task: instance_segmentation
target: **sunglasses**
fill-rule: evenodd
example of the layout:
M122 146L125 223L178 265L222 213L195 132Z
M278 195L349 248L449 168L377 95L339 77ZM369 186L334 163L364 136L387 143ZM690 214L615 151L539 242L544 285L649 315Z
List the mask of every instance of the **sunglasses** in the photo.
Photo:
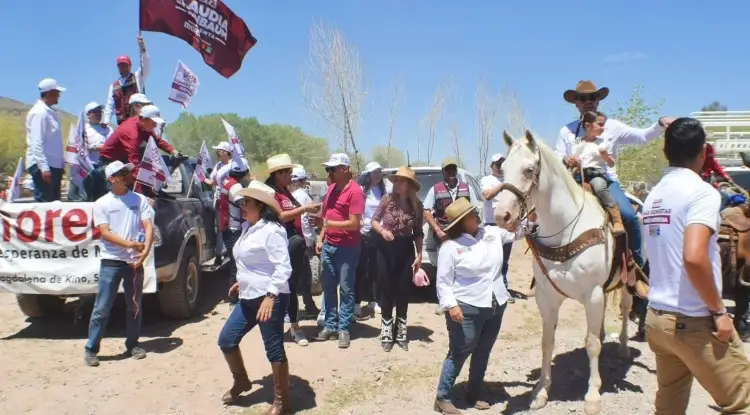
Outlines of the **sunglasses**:
M328 173L334 173L336 171L337 167L326 167L325 170Z
M576 101L583 102L595 101L599 99L599 94L595 93L591 93L593 94L579 94Z

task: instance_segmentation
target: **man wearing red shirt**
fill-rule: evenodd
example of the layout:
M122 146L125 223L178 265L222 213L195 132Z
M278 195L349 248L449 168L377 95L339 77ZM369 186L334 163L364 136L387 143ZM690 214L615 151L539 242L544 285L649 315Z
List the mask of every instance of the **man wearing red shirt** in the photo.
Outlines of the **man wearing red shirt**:
M329 162L324 163L333 183L328 187L322 208L323 227L316 244L316 252L321 255L323 266L322 279L326 314L324 328L315 339L323 341L338 337L338 348L348 348L350 344L349 327L351 323L355 305L355 277L360 248L360 234L359 229L364 208L364 194L360 186L351 179L350 160L346 154L340 153L331 155ZM337 286L341 295L339 312L338 299Z
M701 176L705 181L710 182L712 173L725 180L731 182L732 180L721 165L715 158L715 151L713 147L710 143L706 143L706 155L703 166L701 170ZM717 186L722 182L716 179L713 183L714 187L719 188Z
M120 125L105 142L100 151L100 158L103 169L108 164L115 161L132 164L136 167L131 173L134 182L137 175L137 171L142 159L144 151L150 137L153 137L158 147L162 150L176 156L179 152L174 147L154 133L156 126L165 122L159 116L159 109L153 105L148 105L141 108L139 116L129 118Z

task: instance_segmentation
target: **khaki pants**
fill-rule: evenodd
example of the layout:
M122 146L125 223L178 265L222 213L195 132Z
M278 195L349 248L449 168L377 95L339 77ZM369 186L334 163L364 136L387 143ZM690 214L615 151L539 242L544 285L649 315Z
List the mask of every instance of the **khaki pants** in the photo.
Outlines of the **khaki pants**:
M693 377L707 390L724 414L750 414L750 365L744 351L743 344L735 331L730 342L725 343L720 341L712 335L714 323L712 317L690 317L680 314L649 309L647 317L647 332L649 346L656 356L658 389L655 401L655 415L682 415L686 413L689 400Z

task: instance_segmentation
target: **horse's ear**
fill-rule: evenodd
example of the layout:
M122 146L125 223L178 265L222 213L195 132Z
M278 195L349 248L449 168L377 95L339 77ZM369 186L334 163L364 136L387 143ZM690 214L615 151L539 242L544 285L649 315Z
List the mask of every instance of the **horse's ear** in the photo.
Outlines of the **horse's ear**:
M532 133L529 129L525 129L525 139L526 137L528 147L532 150L535 150L537 145L536 140L536 139Z
M506 130L503 130L503 138L505 142L509 149L514 144L515 140Z

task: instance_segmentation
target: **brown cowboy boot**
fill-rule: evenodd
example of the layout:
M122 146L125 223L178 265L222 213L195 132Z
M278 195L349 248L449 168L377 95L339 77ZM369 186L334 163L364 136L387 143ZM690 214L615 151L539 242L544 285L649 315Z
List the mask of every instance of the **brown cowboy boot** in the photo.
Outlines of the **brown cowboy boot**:
M290 382L288 362L284 362L282 363L272 363L272 368L274 380L274 399L271 407L264 415L282 415L290 412L289 397Z
M250 391L252 387L252 383L249 379L245 368L244 363L240 349L237 349L229 352L225 352L224 356L234 380L234 382L230 390L225 393L222 397L222 401L226 404L231 404L244 392Z
M436 399L434 405L434 411L445 415L461 415L464 413L457 409L451 401L443 400Z
M607 209L607 211L610 216L612 224L612 233L616 236L625 234L625 230L623 224L622 218L620 212L619 207L615 206Z

